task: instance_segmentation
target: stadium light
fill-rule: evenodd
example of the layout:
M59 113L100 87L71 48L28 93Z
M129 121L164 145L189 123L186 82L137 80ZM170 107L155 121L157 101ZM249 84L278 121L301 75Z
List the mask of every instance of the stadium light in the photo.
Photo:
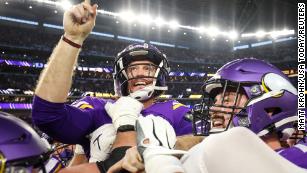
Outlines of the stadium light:
M235 31L231 31L228 33L228 37L233 40L236 40L238 37L238 33Z
M273 31L268 33L271 37L275 39L281 36L290 35L296 34L295 33L295 31L294 30L290 30L284 29L285 30L277 31Z
M245 33L241 34L241 37L244 38L247 37L245 38L255 36L255 34L253 33Z
M140 14L142 15L136 16L138 22L142 24L148 25L152 23L153 20L152 20L151 16L144 14Z
M270 35L273 39L277 39L279 35L278 34L277 32L271 32Z
M60 6L65 10L67 10L72 7L71 1L70 3L68 0L63 0L62 2L61 0Z
M163 18L159 17L154 20L155 25L157 25L159 27L165 24L165 22Z
M266 31L261 30L255 33L245 33L240 36L242 37L256 37L260 38L265 36L269 36L275 39L281 36L292 35L296 34L294 30L290 30L284 29L285 30L281 30L277 31L279 30L268 32L264 32Z
M178 28L194 31L201 33L205 32L207 34L213 38L217 36L224 36L229 38L233 40L235 40L240 37L240 38L249 37L256 37L260 38L266 36L270 36L274 38L276 38L280 36L290 35L294 35L296 31L292 30L287 30L285 29L281 31L273 31L271 32L259 31L255 33L244 33L239 36L235 31L229 32L225 31L221 31L216 27L213 26L208 29L207 28L191 26L187 25L182 25L176 21L171 21L165 20L161 17L163 16L159 16L155 19L153 19L148 15L144 15L138 16L134 14L134 13L130 11L122 12L121 13L108 11L99 9L100 10L97 10L98 13L104 15L114 18L115 20L119 20L116 18L119 17L123 19L124 21L129 22L136 21L136 20L143 24L148 25L152 23L153 23L158 27L162 26L163 25L167 25L172 29L174 30ZM49 5L60 6L65 10L71 7L71 3L67 0L58 1L54 0L36 0L37 2L44 3ZM8 1L5 1L6 6L8 3Z
M202 26L201 25L198 29L198 30L201 34L205 32L205 28Z
M267 34L262 30L260 30L255 33L256 37L260 38L265 36Z
M171 29L178 29L179 27L179 22L175 20L171 20L173 21L169 22L169 25Z
M289 30L288 29L287 34L291 34L294 35L295 33L295 31L293 30Z
M214 37L218 35L220 31L219 30L219 29L215 27L211 27L207 30L207 34L212 37Z
M122 11L119 16L125 21L129 23L135 20L136 16L135 15L132 11Z

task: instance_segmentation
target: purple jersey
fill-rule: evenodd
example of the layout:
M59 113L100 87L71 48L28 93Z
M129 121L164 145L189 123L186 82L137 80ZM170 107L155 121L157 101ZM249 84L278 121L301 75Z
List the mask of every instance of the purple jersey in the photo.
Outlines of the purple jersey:
M87 145L85 144L89 142L86 136L102 125L113 123L111 119L104 108L106 102L115 102L112 100L103 99L91 97L86 97L73 103L72 105L61 103L52 103L35 96L33 102L32 119L35 125L39 127L43 131L55 139L61 141L62 143ZM189 109L185 106L177 101L171 100L172 101L160 102L155 103L141 112L144 117L151 114L162 117L168 121L174 128L177 136L188 134L192 133L191 123L186 120L185 116Z
M291 162L300 167L307 169L307 144L305 143L299 143L289 148L285 148L281 150L278 151L279 154Z

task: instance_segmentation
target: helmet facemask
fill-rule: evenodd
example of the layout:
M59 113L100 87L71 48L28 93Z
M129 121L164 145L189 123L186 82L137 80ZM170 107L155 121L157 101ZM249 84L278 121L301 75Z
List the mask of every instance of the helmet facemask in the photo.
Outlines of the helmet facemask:
M120 74L125 78L121 84L120 83L120 88L124 88L127 90L122 93L125 93L125 95L129 95L134 98L141 101L146 100L154 96L160 95L163 91L167 90L167 85L166 87L165 79L167 75L167 70L162 68L163 64L163 62L162 62L158 65L151 63L144 63L140 60L141 64L136 61L132 63L122 69L119 73ZM138 85L145 86L135 91L131 91L130 89L134 87L137 87ZM141 68L142 68L143 74L138 74L137 70L138 71Z
M207 136L210 134L217 133L225 131L234 126L233 121L234 117L239 118L243 122L244 120L248 122L248 117L246 111L245 106L248 100L244 91L242 88L241 83L237 83L227 80L216 79L218 80L210 81L206 82L203 88L203 99L201 105L196 105L193 109L193 125L194 134L199 135L203 135ZM250 124L246 122L244 126L248 126Z
M48 158L49 160L49 154L51 153L45 153L41 155L37 156L27 157L28 158L19 159L8 161L7 162L5 158L0 152L0 173L14 173L18 172L27 173L38 172L47 173L44 162L45 163Z
M140 101L144 101L154 97L158 96L167 90L166 79L170 70L169 65L167 61L166 56L156 49L155 47L144 44L145 45L135 45L136 47L126 49L118 55L115 65L113 77L114 77L114 82L115 94L119 96L127 96L129 95L134 98ZM134 80L142 80L146 81L152 81L152 86L147 83L146 87L145 87L137 91L131 92L128 87L129 83ZM135 75L128 75L130 70L135 68L139 66L145 66L151 69L155 69L155 73L150 73L139 75L133 74ZM143 64L141 61L150 61ZM140 63L136 62L140 61Z

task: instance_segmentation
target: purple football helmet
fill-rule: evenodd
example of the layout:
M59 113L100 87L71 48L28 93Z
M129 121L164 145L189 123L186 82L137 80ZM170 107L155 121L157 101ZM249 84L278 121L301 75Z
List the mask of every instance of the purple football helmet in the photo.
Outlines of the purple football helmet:
M6 113L0 112L0 169L0 173L23 172L31 172L33 168L42 169L43 172L45 172L44 162L49 158L49 151L47 147L38 134L26 123L18 118Z
M214 108L218 107L230 110L226 112L222 112L230 115L230 120L226 128L221 131L227 130L231 126L243 126L250 129L259 136L263 136L272 132L276 132L279 136L281 140L285 140L289 138L294 131L294 124L297 120L297 90L290 82L287 76L283 74L281 70L266 62L258 59L249 58L247 59L240 59L232 61L220 68L213 77L206 81L203 87L204 95L202 104L196 106L194 110L194 133L200 135L206 135L213 133L211 129L212 125L210 115L216 111ZM231 91L237 92L236 93L234 105L237 105L238 94L241 92L247 96L247 101L243 107L234 106L228 107L223 104L225 91ZM221 104L214 103L214 99L218 93L222 93L222 99Z
M153 78L153 83L150 90L144 98L135 97L136 99L141 100L147 99L153 96L157 96L164 92L163 91L167 90L166 79L170 70L168 61L165 54L164 54L154 46L150 44L144 43L140 44L132 44L128 46L122 51L118 54L115 60L114 71L113 75L114 81L114 86L115 94L119 96L127 96L130 94L128 90L128 81L133 79L142 78ZM138 76L129 78L126 72L127 68L130 66L129 64L134 61L138 61L141 60L146 60L151 61L157 70L154 76Z

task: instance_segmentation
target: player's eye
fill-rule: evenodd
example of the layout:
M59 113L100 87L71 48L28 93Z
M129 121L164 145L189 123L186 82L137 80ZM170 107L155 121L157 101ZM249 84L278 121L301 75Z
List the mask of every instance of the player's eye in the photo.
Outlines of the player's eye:
M151 67L150 69L150 65L144 65L143 69L147 71L150 71Z
M132 73L136 71L137 69L137 67L135 66L131 66L127 68L127 72L130 73Z

